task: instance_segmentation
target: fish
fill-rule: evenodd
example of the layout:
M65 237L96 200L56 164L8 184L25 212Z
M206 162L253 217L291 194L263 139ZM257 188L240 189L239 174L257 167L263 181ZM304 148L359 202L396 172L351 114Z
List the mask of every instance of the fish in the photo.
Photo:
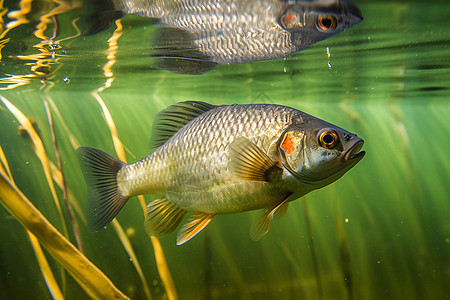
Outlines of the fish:
M365 140L346 130L296 109L281 105L271 104L214 105L196 101L185 101L168 107L157 114L152 129L152 143L155 149L151 154L132 164L127 164L95 148L81 147L77 150L88 189L89 221L94 232L100 230L113 220L130 197L145 194L156 194L161 197L148 204L145 219L146 232L152 236L162 236L174 231L189 213L189 218L177 233L177 245L184 244L205 228L216 215L236 213L260 209L262 213L251 229L251 237L257 240L267 233L275 214L282 216L290 202L337 180L358 163L365 156L365 151L361 151Z
M288 1L284 0L116 0L107 6L100 4L101 9L89 19L96 20L89 33L95 33L109 26L112 20L129 14L133 14L158 20L158 28L153 39L151 56L155 58L154 67L182 74L202 74L212 69L217 65L224 65L285 58L296 52L306 49L313 44L352 27L363 20L360 10L353 4L347 0Z

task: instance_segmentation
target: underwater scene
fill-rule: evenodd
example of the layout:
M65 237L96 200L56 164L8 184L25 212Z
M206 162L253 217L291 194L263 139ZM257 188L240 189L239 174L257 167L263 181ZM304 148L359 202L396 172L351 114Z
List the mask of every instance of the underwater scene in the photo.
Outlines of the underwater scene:
M449 1L301 0L0 0L0 299L416 299L450 299L450 17ZM148 164L134 164L149 155Z

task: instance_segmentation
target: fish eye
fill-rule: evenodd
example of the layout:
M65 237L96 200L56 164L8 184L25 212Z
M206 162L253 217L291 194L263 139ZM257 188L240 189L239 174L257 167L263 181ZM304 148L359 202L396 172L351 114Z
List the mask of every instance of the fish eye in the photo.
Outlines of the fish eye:
M319 131L318 141L319 145L325 148L329 148L327 149L334 147L338 143L339 139L338 135L333 131L331 130L324 130L320 132Z
M337 26L337 19L335 16L329 15L319 15L317 20L317 24L320 29L324 31L327 31L331 29L335 29Z

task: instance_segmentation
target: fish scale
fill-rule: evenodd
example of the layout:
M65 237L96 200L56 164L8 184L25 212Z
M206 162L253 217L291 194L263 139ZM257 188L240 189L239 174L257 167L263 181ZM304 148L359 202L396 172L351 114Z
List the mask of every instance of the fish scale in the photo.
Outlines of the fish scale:
M158 194L162 197L149 204L146 219L146 229L149 234L159 236L175 230L188 212L195 212L179 232L176 244L181 244L190 239L207 225L215 215L233 213L258 209L265 209L252 234L253 238L259 238L267 232L276 211L286 209L288 203L315 189L328 185L338 179L363 158L364 151L359 152L363 144L363 139L343 129L290 107L268 104L231 105L216 106L201 102L189 101L173 105L159 113L153 127L158 147L148 156L133 164L128 165L96 149L81 147L79 151L89 191L92 226L98 230L110 222L130 197L142 194Z
M226 150L228 146L233 140L234 136L244 136L259 146L264 147L264 136L271 140L277 138L276 134L283 130L292 117L292 111L275 106L259 106L245 105L243 106L226 106L220 107L199 117L183 128L164 145L153 152L140 167L145 169L152 166L148 173L158 174L159 180L155 178L145 181L146 189L145 193L159 193L170 192L170 199L182 208L191 209L197 209L211 206L210 200L216 198L222 206L216 208L216 213L226 213L237 205L223 200L225 197L217 194L217 189L209 189L211 183L217 182L218 178L231 177L228 167L229 156ZM222 193L227 195L231 193L240 185L245 185L244 190L253 186L247 182L237 181L223 187ZM202 194L189 192L189 185L198 185L202 187ZM254 198L262 199L266 198L267 190L263 188ZM134 181L130 181L129 185L135 187L141 191L142 187ZM232 135L225 134L227 128L237 127ZM260 124L254 131L248 125L253 123ZM165 164L155 163L162 154ZM257 183L253 189L260 189L265 183ZM285 115L284 120L274 117L277 115ZM198 170L208 169L208 173L199 173ZM172 141L178 140L177 147L172 146ZM194 177L190 177L191 170L198 175ZM255 204L249 202L248 207L254 208ZM235 202L239 203L241 199L235 197ZM134 168L131 172L142 173ZM167 172L168 169L177 171L175 173ZM200 134L202 138L202 142L197 141ZM165 182L174 183L169 185L170 191ZM234 193L241 194L240 188ZM153 187L146 185L152 181ZM246 210L240 202L241 209ZM262 148L265 153L269 149Z

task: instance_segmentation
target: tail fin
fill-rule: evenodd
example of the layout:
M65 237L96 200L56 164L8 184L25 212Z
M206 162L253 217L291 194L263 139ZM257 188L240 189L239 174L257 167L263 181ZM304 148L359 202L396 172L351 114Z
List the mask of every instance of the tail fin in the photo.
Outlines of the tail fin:
M127 164L97 149L85 147L80 147L77 150L85 178L88 188L88 210L91 229L97 231L101 229L112 221L116 216L127 201L129 197L121 194L118 187L117 178L117 173Z

